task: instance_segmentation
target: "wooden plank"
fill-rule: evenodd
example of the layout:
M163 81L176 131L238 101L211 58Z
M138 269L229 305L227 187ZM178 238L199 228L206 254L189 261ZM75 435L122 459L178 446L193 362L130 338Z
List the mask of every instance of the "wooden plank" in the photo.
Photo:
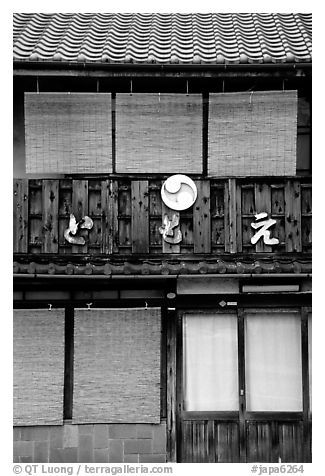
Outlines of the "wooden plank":
M271 212L271 189L269 185L264 183L255 183L255 201L256 213L260 213L265 212L270 216ZM266 245L261 237L255 246L256 252L272 252L272 246ZM273 236L274 227L271 227L271 236Z
M236 193L236 179L228 179L225 186L225 252L236 253L237 251L237 226Z
M193 231L194 253L211 253L211 229L210 206L210 182L206 180L202 181L195 181L197 189L197 198L193 208Z
M176 429L176 414L177 410L176 389L176 367L177 363L176 352L177 350L176 345L176 314L174 310L169 310L167 316L167 352L166 356L167 362L167 453L169 462L177 462L177 452Z
M239 394L238 399L239 397L239 457L241 463L246 463L246 394L245 371L245 317L243 309L238 309L237 329L238 347L238 377L239 389L238 387Z
M28 253L28 180L24 179L14 179L13 196L13 251L17 253Z
M63 413L64 419L72 419L73 401L73 381L74 359L74 310L72 305L68 305L65 310L65 343L64 376L64 404Z
M181 228L180 217L180 213L177 211L173 210L168 207L162 202L162 225L164 222L166 216L170 222L173 218L173 215L177 217L179 221L179 225L177 226L173 229L174 233L174 235L178 233L178 232ZM163 253L180 253L181 245L183 243L184 237L184 233L182 233L182 239L181 243L172 244L168 243L162 238L162 247Z
M247 443L246 441L247 449L247 462L249 463L256 462L258 461L257 454L257 430L255 422L248 422L247 425Z
M131 182L132 215L131 223L132 239L132 253L149 253L149 196L148 180L136 180Z
M296 180L287 180L285 184L285 215L286 217L285 221L286 243L286 252L300 252L302 249L301 226L301 190L300 181Z
M101 253L107 254L118 253L118 248L117 244L118 242L118 182L111 180L101 181L101 202L102 224L102 230Z
M43 226L42 253L58 253L59 244L58 225L59 194L59 180L43 180L42 185L42 208L43 212L42 216L43 222Z
M78 223L84 216L88 215L88 180L73 180L72 187L73 185L72 194L72 211ZM88 230L82 230L78 232L78 236L83 236L86 241L85 245L72 245L72 253L87 253L88 249L87 242Z
M208 136L209 114L209 93L205 91L202 95L202 169L203 175L208 175Z
M216 462L215 457L215 441L214 426L214 422L215 421L211 420L207 422L207 445L208 457L207 462L210 463L214 463Z
M308 332L308 319L309 309L305 307L302 308L301 333L302 359L302 376L303 398L303 443L304 461L306 462L310 461L311 457L310 453L311 443L311 438L309 420L310 411L309 378L309 347L308 343L309 339Z
M236 236L237 252L242 252L242 191L241 186L238 182L236 185Z

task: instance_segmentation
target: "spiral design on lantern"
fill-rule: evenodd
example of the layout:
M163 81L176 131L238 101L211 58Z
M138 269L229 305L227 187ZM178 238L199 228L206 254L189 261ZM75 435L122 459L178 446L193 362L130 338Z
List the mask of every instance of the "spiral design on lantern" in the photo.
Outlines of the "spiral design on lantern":
M181 210L185 210L192 206L195 202L197 197L197 189L195 184L192 179L185 175L180 174L176 174L168 178L163 184L161 190L161 195L162 199L166 206L174 210L180 211Z

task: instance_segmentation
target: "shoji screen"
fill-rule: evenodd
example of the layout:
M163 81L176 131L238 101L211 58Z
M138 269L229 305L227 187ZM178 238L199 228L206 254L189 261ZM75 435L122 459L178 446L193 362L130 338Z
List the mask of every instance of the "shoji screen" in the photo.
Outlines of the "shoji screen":
M76 309L75 314L74 375L73 410L73 422L78 423L106 422L111 423L160 423L160 347L161 337L160 308L137 308L135 309Z
M111 119L111 94L100 93L25 93L25 129L26 151L26 172L31 173L54 173L58 174L97 173L108 173L112 171L112 142Z
M296 175L297 109L297 91L276 91L252 92L210 94L209 105L209 154L208 167L209 175L225 176Z
M185 314L183 320L183 373L184 395L184 406L186 411L227 411L238 410L238 381L237 320L235 314L207 313Z
M45 425L62 424L63 418L64 355L64 309L54 309L50 311L42 309L23 309L14 311L13 328L13 363L14 425Z
M275 312L262 310L258 312L248 312L246 318L246 340L245 344L246 354L246 392L247 410L252 411L302 411L301 329L300 313L294 312Z
M138 93L134 94L116 94L116 172L121 173L202 173L202 96L197 94L151 94Z

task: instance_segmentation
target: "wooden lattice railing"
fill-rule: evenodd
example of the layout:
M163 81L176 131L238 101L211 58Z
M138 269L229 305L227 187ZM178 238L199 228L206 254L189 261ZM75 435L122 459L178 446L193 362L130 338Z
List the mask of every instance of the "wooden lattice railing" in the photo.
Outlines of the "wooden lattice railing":
M64 255L70 254L113 255L147 254L151 255L176 253L185 254L203 254L287 252L311 252L311 181L306 178L268 178L255 179L197 180L198 197L193 207L180 213L180 227L182 238L180 245L166 245L159 230L165 210L160 193L162 180L100 179L79 180L65 179L60 180L44 179L40 180L14 179L14 239L13 248L15 253L26 253L39 254L50 253ZM251 225L255 220L254 214L265 211L277 221L271 229L272 236L279 238L279 244L274 247L265 245L261 239L253 246L250 241L254 231ZM85 238L85 245L73 245L65 240L64 231L68 228L70 212L79 220L87 214L93 221L93 229L80 231Z

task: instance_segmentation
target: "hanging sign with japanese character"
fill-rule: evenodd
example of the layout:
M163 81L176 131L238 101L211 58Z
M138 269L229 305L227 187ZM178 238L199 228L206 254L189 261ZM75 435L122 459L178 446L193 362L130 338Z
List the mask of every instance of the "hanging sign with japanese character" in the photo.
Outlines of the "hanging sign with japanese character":
M256 222L251 223L251 227L259 231L256 231L255 235L251 238L251 242L254 246L261 238L266 245L278 245L280 241L276 238L270 238L271 233L269 230L269 228L276 224L276 220L269 218L267 212L263 212L255 215Z

